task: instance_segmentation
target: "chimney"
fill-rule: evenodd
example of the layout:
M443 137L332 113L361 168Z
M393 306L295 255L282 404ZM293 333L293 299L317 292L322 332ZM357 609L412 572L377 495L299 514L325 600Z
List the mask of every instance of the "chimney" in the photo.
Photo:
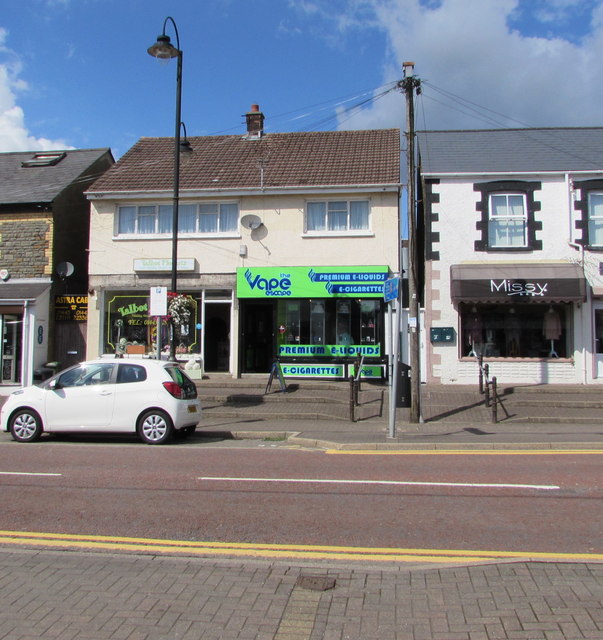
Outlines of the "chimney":
M259 109L259 104L251 104L251 110L246 114L247 132L247 138L260 138L263 134L264 114Z

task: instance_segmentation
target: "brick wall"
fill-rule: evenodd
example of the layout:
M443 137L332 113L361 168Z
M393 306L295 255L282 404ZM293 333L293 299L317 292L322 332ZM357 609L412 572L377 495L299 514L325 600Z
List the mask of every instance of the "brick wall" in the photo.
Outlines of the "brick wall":
M22 214L13 216L3 215L0 221L0 268L7 268L12 278L23 278L46 277L52 274L52 229L51 218L32 214Z

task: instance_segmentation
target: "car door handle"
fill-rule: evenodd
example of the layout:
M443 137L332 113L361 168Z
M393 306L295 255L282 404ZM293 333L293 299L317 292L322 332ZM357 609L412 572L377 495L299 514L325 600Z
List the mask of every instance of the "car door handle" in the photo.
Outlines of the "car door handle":
M104 396L111 395L112 393L112 391L110 390L101 390L100 392L99 390L99 395Z

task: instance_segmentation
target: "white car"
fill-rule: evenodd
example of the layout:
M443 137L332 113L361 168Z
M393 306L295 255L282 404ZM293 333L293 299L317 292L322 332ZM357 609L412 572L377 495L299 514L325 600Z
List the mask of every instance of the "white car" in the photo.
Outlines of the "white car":
M195 385L176 364L159 360L99 359L78 364L59 373L39 385L22 388L8 396L0 412L0 423L4 431L9 431L14 439L20 442L31 442L39 439L42 433L76 432L83 433L136 433L147 444L160 444L168 442L174 434L191 435L201 417L201 408Z

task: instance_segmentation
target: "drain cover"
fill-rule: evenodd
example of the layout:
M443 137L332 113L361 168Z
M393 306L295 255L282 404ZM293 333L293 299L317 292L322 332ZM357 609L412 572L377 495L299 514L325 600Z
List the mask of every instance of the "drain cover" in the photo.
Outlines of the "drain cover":
M334 578L319 576L299 576L296 581L296 586L306 589L316 591L324 591L332 589L335 587L336 581Z

